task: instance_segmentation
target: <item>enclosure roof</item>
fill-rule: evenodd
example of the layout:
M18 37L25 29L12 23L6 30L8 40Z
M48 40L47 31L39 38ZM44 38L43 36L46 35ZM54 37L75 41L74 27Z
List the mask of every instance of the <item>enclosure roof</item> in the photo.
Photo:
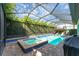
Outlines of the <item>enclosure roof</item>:
M65 3L20 3L18 4L17 2L16 7L14 11L19 18L23 18L24 16L28 16L34 20L44 21L45 22L50 23L53 24L51 23L60 24L64 23L71 24L72 24L72 20L70 11L69 4Z

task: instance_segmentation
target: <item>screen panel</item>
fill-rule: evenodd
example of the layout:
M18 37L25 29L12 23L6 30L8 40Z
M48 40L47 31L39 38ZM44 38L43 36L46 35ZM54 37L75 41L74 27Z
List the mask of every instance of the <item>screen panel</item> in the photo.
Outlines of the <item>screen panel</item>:
M0 54L1 56L4 48L5 41L4 43L4 16L2 8L2 4L0 4Z

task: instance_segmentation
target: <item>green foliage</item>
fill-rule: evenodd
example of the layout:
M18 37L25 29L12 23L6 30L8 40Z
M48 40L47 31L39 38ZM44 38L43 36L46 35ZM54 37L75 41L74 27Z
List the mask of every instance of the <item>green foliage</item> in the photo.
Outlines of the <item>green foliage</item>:
M15 8L16 4L12 3L8 3L4 4L4 7L5 13L12 13Z
M6 17L10 19L15 21L22 22L26 23L27 22L31 24L34 24L43 26L54 27L50 24L47 24L47 22L40 21L38 20L34 20L28 17L29 16L25 16L22 18L18 18L20 17L16 16L16 14L6 14ZM15 8L16 4L11 4L13 3L10 4L9 2L8 4L4 4L4 7L5 13L13 13L13 12Z
M17 14L12 14L15 8L16 4L11 4L13 3L9 4L4 4L4 9L6 14L6 18L7 22L6 23L8 24L7 29L7 35L25 35L30 34L43 33L48 33L53 31L53 28L55 28L55 25L53 24L49 24L46 22L40 21L36 19L32 19L28 16L23 16L25 17L21 18L17 16L15 15Z
M5 3L7 4L3 4L4 10L6 17L6 18L16 21L18 21L19 18L14 14L13 13L15 9L16 5L17 4L11 3Z
M26 31L23 27L22 24L24 23L17 22L12 20L8 20L6 23L8 24L7 29L6 27L7 33L6 32L7 36L11 36L18 35L27 35Z

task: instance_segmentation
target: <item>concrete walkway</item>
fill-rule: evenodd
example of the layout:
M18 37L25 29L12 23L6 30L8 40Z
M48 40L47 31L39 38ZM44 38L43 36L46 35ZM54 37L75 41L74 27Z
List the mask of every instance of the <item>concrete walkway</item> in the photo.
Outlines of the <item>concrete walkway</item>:
M21 49L16 42L12 42L14 43L7 43L3 53L3 56L33 56L34 52L35 51L32 51L28 53L24 53ZM37 50L41 52L39 53L42 53L42 56L63 56L64 55L63 52L63 42L58 45L59 46L46 45L37 49Z

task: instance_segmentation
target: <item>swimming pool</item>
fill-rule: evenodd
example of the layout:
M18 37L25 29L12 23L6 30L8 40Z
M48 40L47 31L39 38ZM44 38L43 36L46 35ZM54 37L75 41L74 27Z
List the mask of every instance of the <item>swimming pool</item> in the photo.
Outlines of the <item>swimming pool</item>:
M50 42L47 42L50 44L55 46L62 42L64 39L63 37L59 37L57 38L53 40L52 41L53 37Z
M48 41L48 44L54 45L55 46L62 42L64 39L65 38L60 35L57 35L49 34L47 35L42 35L38 36L35 38L31 38L27 40L24 41L25 43L29 45L36 44L41 42Z
M25 40L24 42L29 45L34 44L36 43L36 39L32 38L34 39Z
M24 42L29 45L36 44L44 41L45 40L40 40L36 39L32 38L34 39L25 40Z
M64 37L60 35L55 35L51 34L53 35L44 35L46 36L42 35L38 36L34 38L30 38L26 40L27 39L23 40L18 40L17 42L19 46L20 46L23 51L23 52L27 53L33 50L33 49L37 49L38 48L49 44L55 46L56 46L64 40Z

